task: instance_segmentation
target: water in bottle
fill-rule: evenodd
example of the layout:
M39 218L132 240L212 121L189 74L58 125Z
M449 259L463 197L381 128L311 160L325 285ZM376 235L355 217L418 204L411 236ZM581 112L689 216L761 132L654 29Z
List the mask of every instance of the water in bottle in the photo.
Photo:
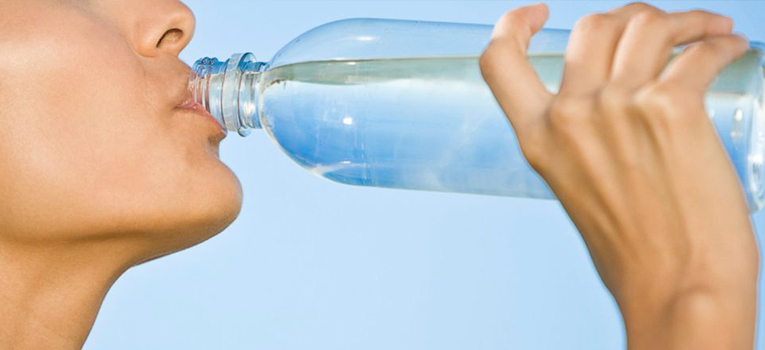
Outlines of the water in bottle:
M250 54L237 54L225 62L206 58L196 62L190 85L197 99L229 130L246 136L252 129L263 128L284 152L307 170L334 181L356 185L542 198L555 198L548 186L523 158L511 127L482 78L477 58L487 43L491 26L392 20L355 19L330 23L303 34L279 51L270 62L259 62ZM763 133L763 50L754 48L724 71L709 90L706 99L708 113L737 171L752 211L757 211L765 200L762 170L765 137ZM548 89L556 93L563 73L563 54L568 36L568 31L544 29L532 39L528 59Z

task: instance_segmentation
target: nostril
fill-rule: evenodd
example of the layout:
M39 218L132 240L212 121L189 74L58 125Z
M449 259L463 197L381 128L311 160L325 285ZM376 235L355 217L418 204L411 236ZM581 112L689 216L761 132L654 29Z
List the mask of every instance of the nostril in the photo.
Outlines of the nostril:
M179 42L183 37L184 33L181 29L173 28L166 31L159 40L156 45L157 49L158 48L165 44L171 44Z

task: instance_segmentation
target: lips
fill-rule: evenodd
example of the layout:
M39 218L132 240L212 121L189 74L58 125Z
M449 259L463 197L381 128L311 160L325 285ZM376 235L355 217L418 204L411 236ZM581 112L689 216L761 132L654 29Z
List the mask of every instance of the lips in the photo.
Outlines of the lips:
M190 111L195 113L213 123L216 128L225 136L226 130L218 121L215 117L210 114L200 103L196 102L193 98L189 97L182 103L176 107L178 109Z

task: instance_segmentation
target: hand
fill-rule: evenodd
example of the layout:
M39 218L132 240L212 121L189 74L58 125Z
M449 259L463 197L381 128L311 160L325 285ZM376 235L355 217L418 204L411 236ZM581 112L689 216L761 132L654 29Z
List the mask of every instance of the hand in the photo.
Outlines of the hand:
M751 349L754 332L758 255L746 203L739 181L704 107L704 94L719 72L748 50L747 39L731 34L733 23L729 18L702 11L667 13L638 2L605 13L586 16L575 25L565 56L564 76L557 96L548 92L525 57L530 38L542 27L549 13L544 4L519 8L506 14L497 24L490 43L479 60L483 76L515 130L521 148L530 165L545 179L582 235L601 278L614 297L625 319L629 349ZM682 44L690 45L664 69L673 48Z

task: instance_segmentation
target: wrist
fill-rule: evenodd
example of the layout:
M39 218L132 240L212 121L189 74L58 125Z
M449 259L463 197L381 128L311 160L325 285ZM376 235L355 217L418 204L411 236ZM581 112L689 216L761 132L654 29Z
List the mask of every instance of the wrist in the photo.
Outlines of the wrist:
M703 263L699 262L692 264L666 264L664 268L646 269L648 273L636 274L626 274L630 277L621 281L611 291L623 314L658 314L671 307L681 305L687 301L714 301L718 303L752 300L756 301L756 296L759 264L757 255L749 257L742 254L734 259L709 259Z
M685 233L675 232L674 237L683 237L684 247L678 248L667 247L672 254L663 249L655 249L652 254L633 255L622 259L618 275L612 275L607 284L613 295L623 312L635 309L646 311L651 309L662 310L674 301L699 296L720 298L727 297L732 298L755 295L759 273L759 255L752 228L745 228L714 231L727 233L719 239L709 239L713 236L706 230L697 228Z
M627 310L622 310L627 334L628 348L632 350L651 349L670 349L685 348L702 350L707 349L753 349L756 313L756 288L734 289L697 288L679 293L664 302L661 307L637 307L633 305Z

